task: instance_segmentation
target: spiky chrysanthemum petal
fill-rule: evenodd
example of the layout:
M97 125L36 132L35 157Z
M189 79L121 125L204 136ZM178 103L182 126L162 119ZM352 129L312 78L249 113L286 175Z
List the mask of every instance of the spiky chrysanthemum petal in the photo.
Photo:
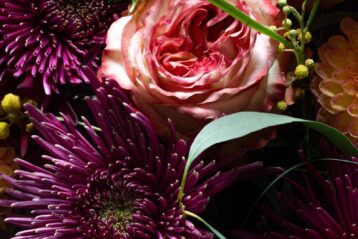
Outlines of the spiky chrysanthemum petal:
M41 167L19 159L17 161L23 169L16 171L17 179L13 179L4 175L2 177L15 187L7 192L14 199L0 201L1 205L17 208L31 209L31 215L8 217L6 221L26 229L17 233L14 239L34 238L64 238L68 239L83 238L129 238L212 238L211 234L194 226L183 214L177 198L188 149L188 145L182 140L174 140L163 145L145 116L131 107L128 100L114 82L109 80L99 83L94 80L97 98L89 100L89 105L101 132L96 132L87 120L83 118L87 134L82 134L71 121L64 116L64 123L60 122L53 114L46 115L31 106L25 106L41 136L34 136L35 141L50 154L42 157L49 162ZM207 164L197 161L189 172L183 202L185 209L194 213L200 213L205 209L210 196L221 190L240 175L246 175L261 167L261 163L253 163L221 173L211 174L219 168L214 161Z
M46 94L56 91L59 84L70 83L78 83L87 80L82 70L81 65L88 65L94 70L98 68L100 51L104 44L107 29L113 20L113 12L119 10L109 6L105 0L37 0L33 1L23 0L0 0L0 63L1 75L5 77L5 71L10 71L14 77L19 79L24 88L34 84L34 81L42 81ZM6 80L16 80L11 78Z
M358 160L354 157L351 161L331 158L324 162L327 167L324 174L313 165L307 162L308 174L302 175L303 183L299 179L285 178L291 187L291 194L284 192L278 193L279 202L283 206L283 210L272 209L264 204L260 206L262 210L270 221L279 226L280 229L269 229L266 233L259 235L254 235L246 232L238 231L233 232L233 238L260 239L358 239ZM301 158L306 161L306 156L302 153ZM334 152L335 157L341 157Z

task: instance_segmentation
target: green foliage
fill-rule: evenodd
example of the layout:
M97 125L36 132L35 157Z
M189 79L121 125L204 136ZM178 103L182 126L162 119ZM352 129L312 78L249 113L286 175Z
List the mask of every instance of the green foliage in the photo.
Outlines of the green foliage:
M270 127L293 123L301 123L323 134L334 144L341 150L351 156L358 156L358 149L351 143L349 139L337 130L329 126L322 123L288 116L267 113L251 112L241 112L232 114L213 121L204 127L196 137L191 146L183 175L180 192L179 193L178 198L180 202L182 201L187 174L193 161L203 152L210 147L216 144L239 138L261 130Z

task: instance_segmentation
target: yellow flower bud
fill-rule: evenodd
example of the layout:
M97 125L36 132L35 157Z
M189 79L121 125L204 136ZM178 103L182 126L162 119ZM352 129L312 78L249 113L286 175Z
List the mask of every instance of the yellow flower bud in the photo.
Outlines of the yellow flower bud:
M5 139L9 136L10 132L9 124L5 122L0 122L0 140L4 140Z
M279 0L278 3L278 4L281 8L287 5L287 0Z
M292 11L290 6L287 5L282 8L282 9L285 15L289 15Z
M310 32L305 32L305 43L309 43L312 39L312 36ZM299 31L298 38L298 40L302 41L302 33L303 32Z
M309 70L310 68L310 70L314 68L315 64L314 60L312 59L306 59L305 64L305 66L307 66Z
M312 38L312 34L310 32L306 32L305 35L305 42L307 43L311 42Z
M277 46L277 51L278 53L282 53L284 51L285 47L283 43L279 43L278 48Z
M6 95L5 95L2 101L1 102L1 106L3 110L7 113L13 113L17 112L21 110L21 101L20 97L11 93L10 93Z
M309 73L309 72L308 68L304 65L301 64L297 66L295 70L295 75L297 79L304 79L304 78L308 77Z
M289 19L287 18L282 21L282 25L286 30L287 28L287 30L291 28L292 24L292 21Z
M286 111L288 106L287 105L285 101L279 101L277 104L277 109L279 109L281 111Z
M26 125L26 132L31 133L33 133L34 129L34 126L32 122L31 122L27 124Z
M296 38L298 35L298 31L293 29L289 31L289 36L293 38Z

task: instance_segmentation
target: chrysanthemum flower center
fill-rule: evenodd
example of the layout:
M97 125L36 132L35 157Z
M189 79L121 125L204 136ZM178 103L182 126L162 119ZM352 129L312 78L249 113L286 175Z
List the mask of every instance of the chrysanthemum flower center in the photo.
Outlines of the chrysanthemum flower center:
M99 213L98 211L99 216L103 222L108 223L112 223L114 228L120 232L124 232L126 228L126 224L127 226L132 220L132 215L133 207L131 203L126 199L128 198L122 197L125 195L117 195L113 194L110 198L107 199L107 202L104 202L103 208L99 209Z
M109 171L98 171L90 179L87 187L78 191L80 200L77 208L78 212L82 214L81 222L84 232L83 236L87 238L107 238L118 239L128 236L127 230L133 220L133 214L135 210L136 200L140 197L124 183L122 177L117 175L115 176Z
M88 3L90 1L77 0L79 1L73 0L63 0L65 1L60 1L58 2L59 8L64 10L72 15L76 15L79 17L86 17L85 13L86 14L90 14ZM95 5L97 4L92 4L93 6L91 7L95 8L96 7ZM94 10L96 9L92 9L92 11Z

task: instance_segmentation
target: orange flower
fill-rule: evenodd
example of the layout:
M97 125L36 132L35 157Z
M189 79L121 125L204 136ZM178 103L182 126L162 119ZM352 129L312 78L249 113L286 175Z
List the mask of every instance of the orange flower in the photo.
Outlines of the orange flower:
M0 172L1 174L5 174L11 176L17 167L16 163L14 163L15 154L15 150L11 147L0 147ZM8 208L1 208L0 206L0 228L4 228L4 223L3 221L6 216L10 212ZM6 189L7 188L11 186L6 182L0 178L0 198L4 198L5 197L4 193Z
M324 122L336 128L349 137L354 144L358 145L358 22L348 18L341 21L341 29L346 36L338 35L331 37L328 42L321 46L318 51L321 62L317 64L316 69L317 76L312 83L312 87L313 91L317 97L320 104L322 106L317 115L317 120Z

